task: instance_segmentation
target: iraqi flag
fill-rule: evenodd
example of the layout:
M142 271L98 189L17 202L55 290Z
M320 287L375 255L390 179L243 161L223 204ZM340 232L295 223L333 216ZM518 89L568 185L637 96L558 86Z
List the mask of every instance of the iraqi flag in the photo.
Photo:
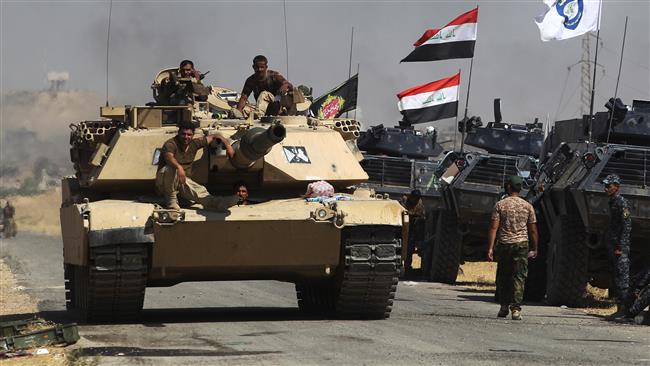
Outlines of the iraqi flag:
M411 124L423 123L457 116L458 100L458 90L460 82L460 72L450 77L426 84L414 87L400 93L396 96L399 98L398 107L404 117L404 121Z
M478 7L470 11L461 15L442 28L438 29L429 29L423 35L414 45L416 48L406 57L399 62L408 62L431 61L462 58L469 58L473 57L477 33Z

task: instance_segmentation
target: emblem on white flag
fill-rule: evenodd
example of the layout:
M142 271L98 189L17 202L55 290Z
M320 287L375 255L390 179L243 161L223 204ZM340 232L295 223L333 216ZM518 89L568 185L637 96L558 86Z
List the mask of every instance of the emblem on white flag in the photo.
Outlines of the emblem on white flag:
M581 35L591 31L598 31L600 23L601 0L543 0L549 9L546 12L535 19L536 23L540 30L541 41L560 40L567 39Z

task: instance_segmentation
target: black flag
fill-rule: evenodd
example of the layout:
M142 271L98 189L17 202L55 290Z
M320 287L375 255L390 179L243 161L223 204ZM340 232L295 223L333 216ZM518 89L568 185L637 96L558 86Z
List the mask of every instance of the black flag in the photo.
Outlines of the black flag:
M339 117L343 113L355 109L357 103L358 81L358 74L356 74L341 85L335 88L324 95L314 100L310 108L311 115L317 118L328 119Z

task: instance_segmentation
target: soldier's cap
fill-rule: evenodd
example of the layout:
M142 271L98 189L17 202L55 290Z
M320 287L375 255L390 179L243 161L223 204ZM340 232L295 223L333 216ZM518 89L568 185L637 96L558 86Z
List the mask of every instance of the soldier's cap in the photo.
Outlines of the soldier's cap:
M604 179L603 179L602 183L605 185L613 184L620 185L621 183L620 177L618 175L614 174L610 174Z
M513 175L509 177L508 182L510 185L515 186L521 186L523 183L523 178L517 175Z

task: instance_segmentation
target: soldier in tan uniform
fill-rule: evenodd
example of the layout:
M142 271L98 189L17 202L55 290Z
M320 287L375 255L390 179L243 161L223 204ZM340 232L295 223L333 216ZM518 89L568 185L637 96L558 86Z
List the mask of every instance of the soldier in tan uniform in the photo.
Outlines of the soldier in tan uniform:
M179 210L178 197L201 204L207 209L222 211L236 204L238 200L238 196L219 197L211 195L205 187L191 179L191 168L198 151L216 140L220 140L226 148L226 152L229 158L233 157L235 152L227 138L219 134L194 138L194 126L190 121L180 123L177 135L164 143L161 154L156 180L156 190L165 197L165 203L167 208Z
M528 269L528 259L537 257L538 239L535 211L531 204L519 196L522 187L523 179L518 176L512 176L505 185L508 196L496 203L491 218L491 222L488 234L488 260L498 260L496 280L497 295L501 306L497 317L506 317L511 310L513 320L521 320L521 306ZM532 242L529 248L529 236Z

